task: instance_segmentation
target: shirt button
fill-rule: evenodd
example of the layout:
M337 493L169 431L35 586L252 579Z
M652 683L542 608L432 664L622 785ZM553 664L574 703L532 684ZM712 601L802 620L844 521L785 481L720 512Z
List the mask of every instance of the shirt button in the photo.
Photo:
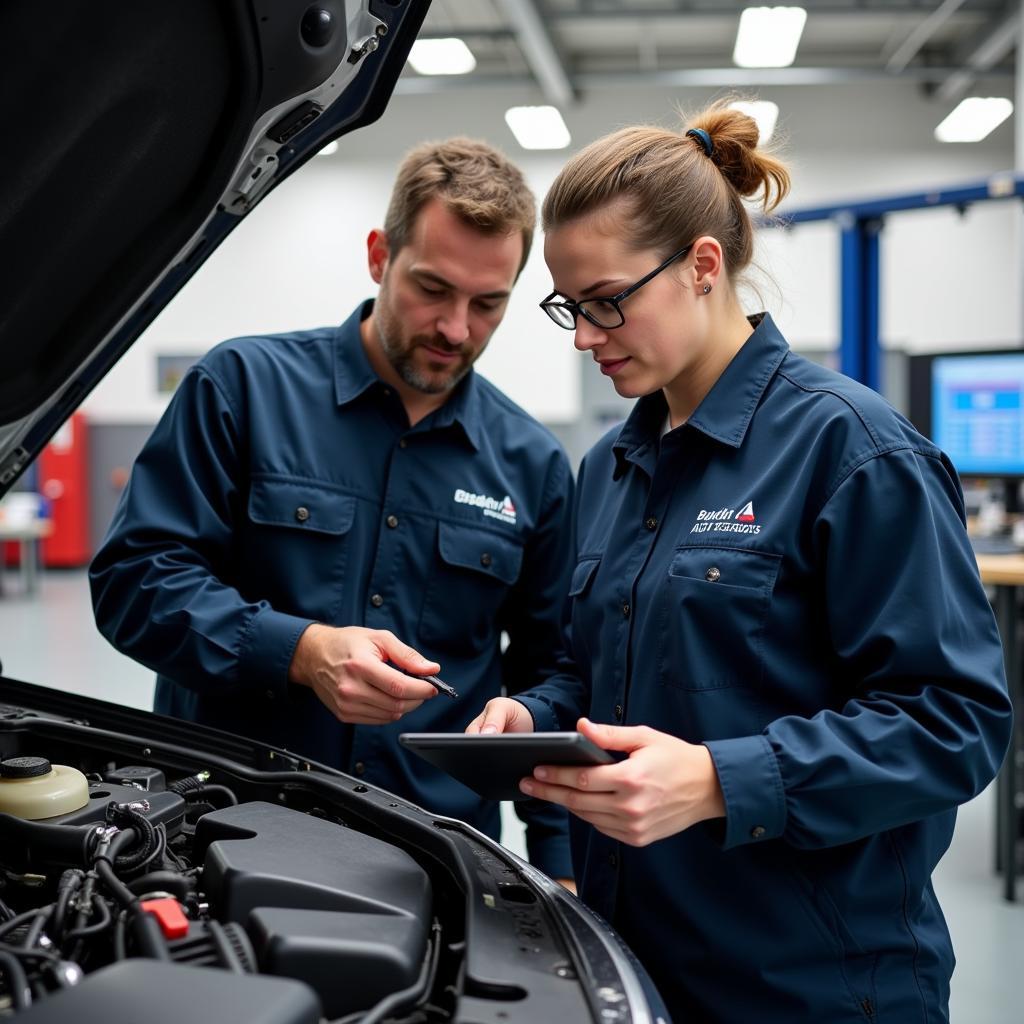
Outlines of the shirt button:
M484 567L490 567L492 563L492 557L490 553L484 552L480 557L480 564Z
M720 570L716 567L712 566L707 569L705 575L705 579L709 582L717 582L721 576Z
M298 522L304 522L309 519L310 515L309 509L303 506L299 506L295 511L295 517Z
M408 442L406 438L401 438L398 443L400 448L403 449L407 448Z
M265 692L266 697L271 700L275 699L276 695L274 689L267 689Z
M386 524L389 528L394 529L399 525L399 521L397 517L393 515L389 515L386 520Z
M370 599L370 603L376 608L380 608L384 602L384 598L379 594L373 594Z
M614 710L614 716L617 721L621 721L623 716L623 708L621 704L616 704Z
M621 610L624 617L628 619L630 617L631 609L629 603L623 603Z
M355 763L354 768L356 774L361 776L365 773L366 769L365 763L360 761Z
M656 517L650 517L645 520L645 526L648 530L652 531L656 529L658 524L658 521Z
M386 387L382 387L382 394L386 397L390 397L391 393L390 389Z
M616 868L618 865L618 858L616 853L611 853L608 857L608 863L612 868Z
M766 833L766 829L762 826L759 825L752 828L750 834L752 839L759 839L763 837Z

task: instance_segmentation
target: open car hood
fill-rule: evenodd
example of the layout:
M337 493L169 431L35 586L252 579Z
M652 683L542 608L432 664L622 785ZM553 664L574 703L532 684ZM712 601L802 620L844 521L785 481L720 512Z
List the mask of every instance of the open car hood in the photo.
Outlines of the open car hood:
M384 109L429 5L428 0L244 0L148 5L142 10L111 0L44 8L32 0L10 0L0 6L0 61L7 70L0 105L6 138L0 200L0 496L8 489L64 421L228 234L259 201L329 141L378 118Z

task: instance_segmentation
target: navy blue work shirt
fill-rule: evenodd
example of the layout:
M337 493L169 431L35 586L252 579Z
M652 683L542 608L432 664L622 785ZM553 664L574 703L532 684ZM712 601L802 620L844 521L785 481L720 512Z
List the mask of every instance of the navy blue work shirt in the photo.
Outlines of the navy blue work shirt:
M573 851L582 897L612 922L646 965L677 1021L945 1022L954 954L929 876L951 840L956 808L992 780L1006 748L1012 724L998 633L967 538L959 482L947 458L872 391L794 354L766 314L687 423L661 436L668 410L661 391L639 400L628 419L590 450L578 475L575 513L576 565L571 584L571 659L562 675L520 696L540 729L572 728L581 713L603 723L650 726L710 749L724 796L726 815L640 849L623 845L573 819Z
M500 809L397 744L402 731L462 731L490 697L540 682L553 672L571 561L569 542L572 482L567 456L549 432L474 371L465 376L445 404L411 428L400 398L371 368L360 339L360 322L372 308L367 302L340 327L233 340L216 347L187 373L139 457L90 574L97 625L114 647L158 672L155 710L269 742L347 771L431 810L462 819L497 839ZM440 694L391 725L340 724L309 689L287 683L288 669L300 634L313 622L388 630L442 666L442 677L460 692L457 701ZM570 876L566 814L546 803L520 804L531 860L554 877ZM502 630L511 642L500 651Z

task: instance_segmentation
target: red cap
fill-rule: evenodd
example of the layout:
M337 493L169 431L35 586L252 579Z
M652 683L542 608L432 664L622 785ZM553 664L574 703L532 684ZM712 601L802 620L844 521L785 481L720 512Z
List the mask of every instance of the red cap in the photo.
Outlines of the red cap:
M154 915L157 920L166 939L173 939L184 937L188 932L189 922L185 915L179 902L172 898L161 898L143 901L140 905L143 910Z

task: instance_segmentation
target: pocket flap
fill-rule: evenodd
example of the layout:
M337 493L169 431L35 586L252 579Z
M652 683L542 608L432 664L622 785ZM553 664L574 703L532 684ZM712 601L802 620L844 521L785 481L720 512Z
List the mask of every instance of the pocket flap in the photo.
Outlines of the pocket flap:
M672 577L699 580L722 587L732 586L772 592L781 560L781 554L720 546L696 545L676 549L668 572Z
M303 481L257 478L252 481L248 505L248 517L255 523L333 535L343 534L351 528L355 512L356 498L328 489L314 481Z
M455 523L441 522L439 526L439 551L442 559L450 565L475 571L495 578L507 584L513 584L519 577L523 555L523 543L517 539Z
M587 589L601 560L598 555L597 557L587 557L580 560L574 569L571 580L570 588L568 596L573 597L579 596Z

